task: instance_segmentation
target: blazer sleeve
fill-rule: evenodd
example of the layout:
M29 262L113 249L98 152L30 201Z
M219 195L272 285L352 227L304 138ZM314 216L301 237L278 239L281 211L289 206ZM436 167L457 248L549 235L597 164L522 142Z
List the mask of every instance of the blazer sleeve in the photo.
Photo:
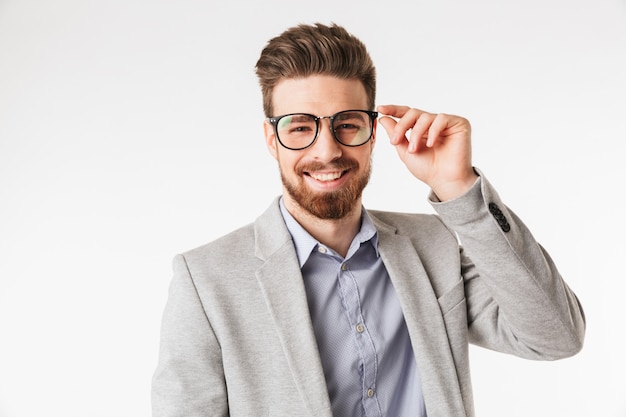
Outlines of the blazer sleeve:
M469 338L470 342L491 349L531 359L553 360L574 355L582 348L585 330L585 320L582 308L576 296L563 280L550 256L536 241L525 225L502 201L494 189L478 170L480 177L475 185L465 195L448 202L432 202L434 208L444 223L457 234L462 248L461 265L466 294Z
M202 305L185 259L182 255L177 255L173 262L173 278L170 285L168 298L162 320L160 348L158 365L152 380L152 417L187 417L228 416L227 395L222 363L221 349Z

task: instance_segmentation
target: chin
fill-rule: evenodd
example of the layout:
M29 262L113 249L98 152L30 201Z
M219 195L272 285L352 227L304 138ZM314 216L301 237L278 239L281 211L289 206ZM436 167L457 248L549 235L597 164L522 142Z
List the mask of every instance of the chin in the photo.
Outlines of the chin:
M305 183L297 187L283 180L284 187L291 200L301 207L304 211L317 218L325 220L340 220L353 213L360 208L361 195L369 177L364 181L355 181L337 190L329 191L313 191Z

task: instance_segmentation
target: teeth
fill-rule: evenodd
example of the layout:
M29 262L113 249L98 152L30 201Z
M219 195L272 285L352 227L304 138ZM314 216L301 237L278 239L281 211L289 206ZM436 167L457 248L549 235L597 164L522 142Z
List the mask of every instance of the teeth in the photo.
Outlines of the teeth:
M311 173L310 176L316 180L321 181L332 181L337 179L341 177L342 173L340 172L336 172L334 173L320 173L322 174L315 173Z

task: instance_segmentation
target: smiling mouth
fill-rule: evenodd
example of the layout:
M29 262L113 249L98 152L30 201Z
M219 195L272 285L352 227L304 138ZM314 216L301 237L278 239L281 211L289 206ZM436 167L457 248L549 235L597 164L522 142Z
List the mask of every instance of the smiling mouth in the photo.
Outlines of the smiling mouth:
M322 182L328 182L336 180L342 177L347 171L347 170L343 171L329 172L323 173L309 172L305 172L305 175L307 175L316 180Z

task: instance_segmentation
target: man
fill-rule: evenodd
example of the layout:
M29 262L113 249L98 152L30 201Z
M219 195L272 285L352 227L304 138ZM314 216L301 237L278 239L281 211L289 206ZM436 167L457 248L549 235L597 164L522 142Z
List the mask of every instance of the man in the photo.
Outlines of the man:
M175 258L174 275L163 319L160 358L153 382L153 416L176 416L412 416L474 416L468 358L468 342L531 359L551 360L571 356L582 348L585 324L581 307L552 262L519 219L504 205L486 178L471 164L470 125L464 118L393 105L379 106L375 113L375 69L363 44L339 26L299 25L270 40L257 63L267 119L263 126L268 149L278 163L284 192L255 223ZM418 215L365 211L360 198L369 178L372 151L377 140L377 114L384 115L379 120L409 171L433 190L429 198L438 215Z

